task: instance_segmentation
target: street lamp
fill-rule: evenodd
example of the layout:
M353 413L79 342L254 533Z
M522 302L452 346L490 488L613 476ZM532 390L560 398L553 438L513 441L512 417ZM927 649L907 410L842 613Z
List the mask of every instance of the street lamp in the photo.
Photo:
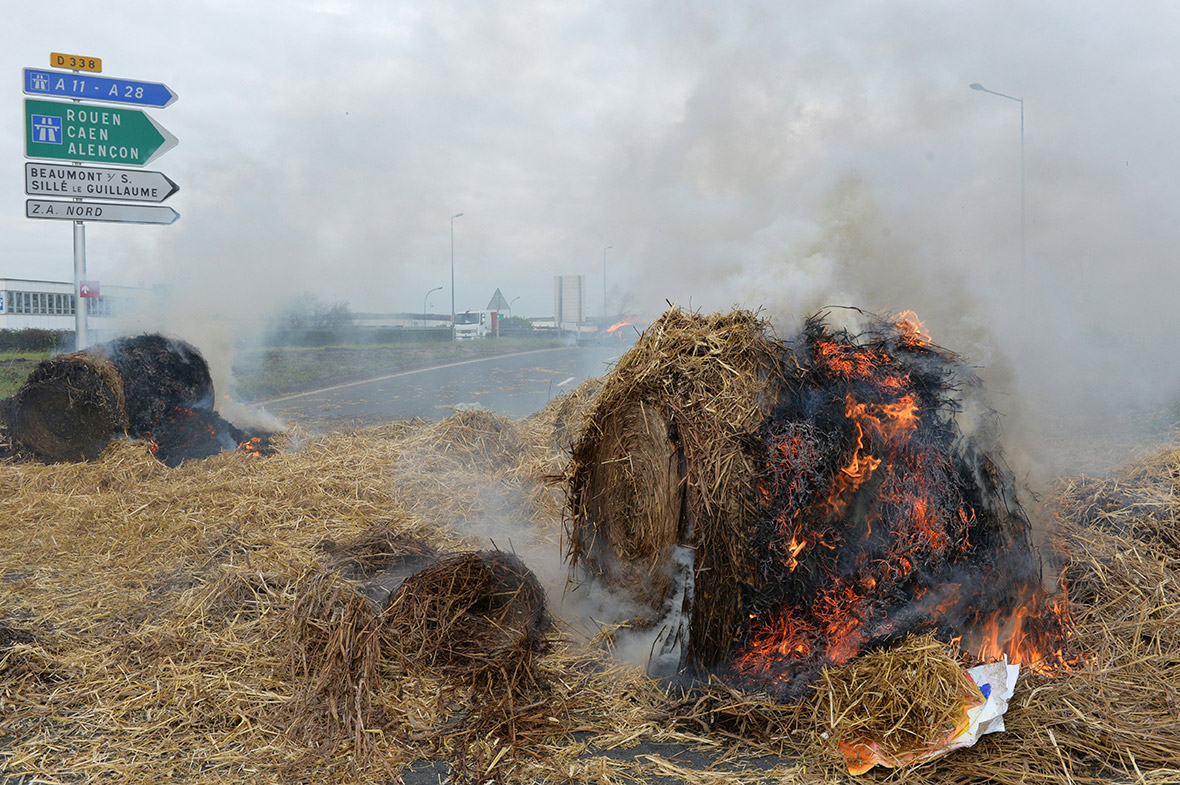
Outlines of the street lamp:
M607 320L607 285L606 262L606 250L613 248L613 245L603 247L603 278L604 282L603 297L603 314L602 314L604 321Z
M512 311L512 304L518 299L520 299L520 296L516 296L510 300L508 309L511 315Z
M451 313L452 339L454 339L455 331L455 314L454 265L454 219L463 216L463 213L458 213L451 216L450 222L451 228L451 301Z
M441 286L437 286L428 291L424 298L423 318L424 326L425 326L428 304L427 306L427 301L430 295L434 292L440 290L445 287Z
M1012 96L985 88L979 83L972 83L968 86L974 90L980 91L1018 102L1020 106L1020 130L1021 152L1021 266L1022 274L1027 274L1025 240L1025 153L1024 130L1024 107L1023 98Z

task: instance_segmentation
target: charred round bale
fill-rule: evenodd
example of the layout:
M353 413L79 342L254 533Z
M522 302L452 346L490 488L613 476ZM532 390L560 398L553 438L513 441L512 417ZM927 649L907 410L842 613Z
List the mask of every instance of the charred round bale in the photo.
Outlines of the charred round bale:
M167 338L158 334L145 334L137 336L122 338L94 346L89 351L108 360L123 379L129 434L143 437L167 420L177 408L211 409L214 401L214 387L207 362L196 348L183 340Z

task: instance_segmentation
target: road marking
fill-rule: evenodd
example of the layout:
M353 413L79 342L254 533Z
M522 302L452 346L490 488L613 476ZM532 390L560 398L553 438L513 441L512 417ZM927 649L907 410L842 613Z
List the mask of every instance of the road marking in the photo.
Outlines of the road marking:
M561 351L567 350L572 347L553 347L555 348L533 350L473 359L425 368L410 370L373 378L344 383L314 390L279 397L267 400L254 402L252 405L266 406L330 392L366 384L444 369L501 359L541 353Z

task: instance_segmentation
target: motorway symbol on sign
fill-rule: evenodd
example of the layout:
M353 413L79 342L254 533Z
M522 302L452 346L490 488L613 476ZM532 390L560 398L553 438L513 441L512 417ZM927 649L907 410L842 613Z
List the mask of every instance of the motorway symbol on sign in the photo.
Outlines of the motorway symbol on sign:
M84 197L124 201L163 202L178 190L179 186L161 172L140 170L107 168L26 162L25 167L25 192L31 196Z
M176 93L162 83L140 81L30 68L23 68L23 90L25 94L61 98L80 99L165 108L178 99Z
M98 73L102 71L102 63L101 58L90 57L58 53L51 53L50 67L87 71Z
M58 201L30 199L26 201L26 216L30 218L83 221L92 221L122 223L172 224L180 215L170 207L158 206L75 201Z
M25 156L29 158L45 158L61 160L143 166L168 151L178 143L177 139L148 115L136 109L25 99Z

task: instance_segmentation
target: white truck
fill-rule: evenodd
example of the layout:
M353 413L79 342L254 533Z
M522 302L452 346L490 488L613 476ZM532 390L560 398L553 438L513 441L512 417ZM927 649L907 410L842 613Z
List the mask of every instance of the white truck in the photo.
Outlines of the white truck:
M498 311L480 310L456 314L454 324L454 340L462 340L498 336Z

